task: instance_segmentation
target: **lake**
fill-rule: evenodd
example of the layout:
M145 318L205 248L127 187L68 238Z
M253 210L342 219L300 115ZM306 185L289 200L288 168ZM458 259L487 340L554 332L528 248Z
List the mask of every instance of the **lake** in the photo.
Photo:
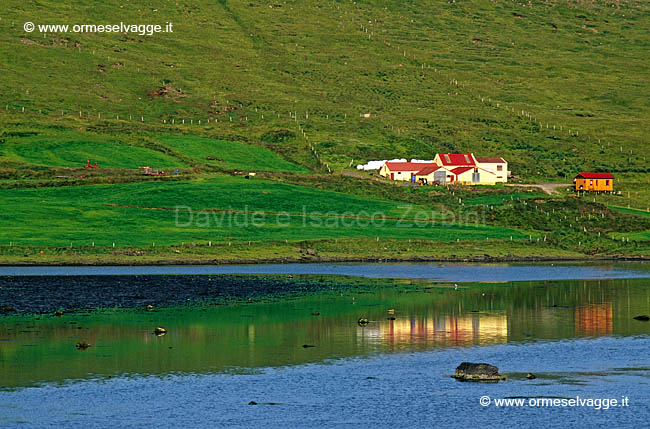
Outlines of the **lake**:
M367 279L336 277L336 282L350 284L279 296L221 302L202 301L184 305L156 306L152 312L134 308L69 311L58 317L51 314L5 314L0 321L0 426L40 427L51 426L109 426L118 418L124 426L296 426L301 427L350 425L366 427L482 425L487 427L508 425L583 426L612 421L619 427L646 425L650 414L650 323L633 319L637 315L650 314L650 281L646 265L639 263L588 265L504 265L472 265L398 264L397 272L420 273L413 279L386 280L363 287ZM491 398L556 399L580 398L629 400L629 406L604 407L587 406L565 407L526 406L506 408L478 403L483 395ZM458 382L449 377L463 360L496 364L507 380L492 384ZM377 278L391 272L385 265L344 264L312 269L311 274L329 274L331 269ZM298 265L280 273L304 273L307 265ZM22 279L29 282L62 280L40 276ZM159 337L152 333L155 326L164 326L168 333ZM75 343L84 340L92 345L86 350L76 350ZM162 285L169 273L158 273ZM368 318L368 325L358 324L358 318ZM67 275L89 274L72 269ZM5 285L19 278L4 277ZM534 373L537 378L528 381L526 373ZM545 271L550 279L538 278ZM0 295L6 302L11 295Z

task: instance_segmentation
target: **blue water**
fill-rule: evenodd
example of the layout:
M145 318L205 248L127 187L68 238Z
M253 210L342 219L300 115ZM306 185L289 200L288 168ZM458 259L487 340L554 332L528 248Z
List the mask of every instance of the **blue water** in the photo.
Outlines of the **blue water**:
M204 333L223 325L231 328L213 333L231 339L236 351L295 355L332 348L327 357L342 355L337 344L348 344L340 335L354 336L361 345L384 339L386 347L364 348L368 353L315 363L273 366L266 363L241 369L194 372L129 373L119 365L119 348L134 342L127 334L115 347L102 349L102 358L115 363L115 377L70 379L61 384L28 383L28 387L0 390L0 428L85 427L338 427L347 426L375 428L414 427L649 427L650 415L650 323L631 319L650 310L650 280L619 280L612 282L541 282L527 285L527 293L515 293L526 284L516 283L494 286L483 285L471 296L473 285L420 292L422 308L397 297L378 310L382 314L363 329L344 317L335 316L333 325L327 323L328 314L309 316L307 336L295 344L274 333L286 328L272 312L255 318L233 317L230 325L190 322L167 335L170 339L182 331L189 342L170 342L175 351L201 346L201 341L219 342ZM642 263L564 264L316 264L144 267L0 267L0 275L216 274L227 273L339 274L372 277L424 278L449 281L480 281L650 278L649 265ZM509 380L497 383L461 383L449 377L463 360L495 364ZM530 398L574 398L629 401L629 405L610 408L528 406ZM446 320L440 342L430 341L427 347L405 353L399 344L418 343L418 334L426 339L429 326L424 320ZM98 346L63 363L84 368L83 359L93 359L100 347L103 331L91 332L90 342ZM129 366L170 368L168 347L160 347L157 353L146 354L146 365ZM0 361L9 366L36 349L12 349L0 342ZM524 398L525 407L480 406L480 397L489 396L491 400L513 397ZM26 323L14 329L31 340L24 346L38 344L41 332ZM197 368L218 364L220 357L207 346ZM368 312L361 294L349 302L341 293L343 305ZM64 328L52 331L72 347L77 338ZM50 325L54 316L43 315L33 325ZM62 350L50 345L53 361L64 355ZM140 340L148 344L154 337L145 329ZM152 312L151 327L165 313ZM299 346L304 340L318 347L306 349ZM524 378L529 371L538 376L534 381ZM116 323L114 329L124 332L128 328ZM255 305L241 304L253 313ZM56 323L68 323L67 314ZM219 306L210 310L225 315ZM390 314L397 316L395 321L385 318ZM186 353L193 360L198 354Z
M650 278L650 264L641 262L619 262L613 263L599 262L594 264L575 263L517 264L427 263L387 263L383 264L317 263L293 264L174 266L86 266L0 267L0 276L37 275L146 275L169 274L327 274L357 276L373 278L415 278L457 282L478 281L525 281L546 280Z
M343 426L364 427L592 427L608 425L615 427L647 427L650 416L650 336L612 337L435 350L415 353L392 354L289 367L263 368L250 375L211 374L207 375L130 376L106 380L90 380L59 386L45 386L0 393L0 425L30 428L55 427L112 427L117 424L124 427L339 427ZM629 406L598 410L592 407L524 407L502 408L491 405L484 407L479 404L480 397L486 395L493 399L511 397L613 398L619 400L629 397ZM493 363L510 379L495 384L461 383L448 377L459 363L466 360ZM529 381L521 376L529 371L539 378ZM259 405L247 405L253 400Z

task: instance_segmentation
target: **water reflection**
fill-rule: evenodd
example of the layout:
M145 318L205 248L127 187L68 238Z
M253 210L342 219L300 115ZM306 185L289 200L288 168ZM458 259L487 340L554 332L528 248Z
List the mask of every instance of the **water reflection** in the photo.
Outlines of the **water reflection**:
M436 348L554 340L587 336L649 334L650 324L631 319L638 314L650 314L650 296L649 279L628 280L527 282L471 285L455 290L447 285L432 285L426 282L400 283L391 288L362 293L358 291L330 292L277 302L163 309L152 312L142 310L71 313L58 318L51 315L0 318L0 385L4 387L24 386L42 382L130 373L161 374L172 372L204 372L247 371L258 367L317 362L328 359L405 350L428 350ZM88 350L78 351L74 345L83 339L92 345ZM159 337L152 334L155 326L164 326L168 333ZM358 326L357 319L363 316L370 320L367 326Z
M410 345L444 347L449 346L477 345L506 343L508 338L508 329L507 314L473 314L461 316L453 315L419 315L414 315L406 319L384 320L365 328L358 329L356 334L385 345L388 350L402 349Z
M601 304L591 304L587 306L583 306L576 309L575 320L576 332L580 335L596 336L605 335L613 333L613 325L612 304L608 302Z

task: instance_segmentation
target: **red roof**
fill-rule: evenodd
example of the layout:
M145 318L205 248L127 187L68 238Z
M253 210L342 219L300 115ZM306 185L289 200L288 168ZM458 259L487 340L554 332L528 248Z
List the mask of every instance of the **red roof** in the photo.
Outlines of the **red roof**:
M442 165L470 166L475 166L476 164L473 154L439 154L440 162L441 160Z
M469 170L471 170L475 167L459 167L452 169L451 172L456 175L461 174Z
M489 158L476 158L476 160L480 163L505 163L505 161L504 159L499 157L491 158L487 157Z
M433 166L428 166L423 168L423 169L416 173L416 175L428 175L442 168L442 167L435 165L431 165Z
M385 164L388 169L392 171L412 171L416 172L421 170L426 167L435 166L437 165L434 163L424 163L402 162L386 162Z
M580 176L586 179L614 179L614 178L611 174L607 173L588 173L580 172L576 177L576 178Z

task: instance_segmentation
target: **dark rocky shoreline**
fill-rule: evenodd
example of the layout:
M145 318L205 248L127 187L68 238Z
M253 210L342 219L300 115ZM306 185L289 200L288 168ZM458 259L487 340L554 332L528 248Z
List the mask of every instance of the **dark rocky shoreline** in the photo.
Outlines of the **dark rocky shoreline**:
M161 306L167 307L186 304L209 303L222 303L252 299L268 298L328 290L347 288L354 282L346 283L318 276L299 276L295 277L283 275L116 275L104 276L0 276L0 314L29 313L53 313L58 310L70 311L99 308Z
M91 262L80 260L75 260L70 262L55 260L50 263L41 261L35 262L18 261L0 262L0 266L151 266L192 265L251 265L299 263L309 264L314 263L451 263L524 263L529 262L534 263L561 262L641 262L650 261L650 256L615 256L599 257L595 256L573 257L543 256L492 256L487 254L467 257L430 257L414 256L398 258L384 258L351 256L347 257L327 257L323 256L294 258L290 257L264 258L259 259L233 258L218 259L208 258L186 258L139 261L135 259L116 259L109 262Z

